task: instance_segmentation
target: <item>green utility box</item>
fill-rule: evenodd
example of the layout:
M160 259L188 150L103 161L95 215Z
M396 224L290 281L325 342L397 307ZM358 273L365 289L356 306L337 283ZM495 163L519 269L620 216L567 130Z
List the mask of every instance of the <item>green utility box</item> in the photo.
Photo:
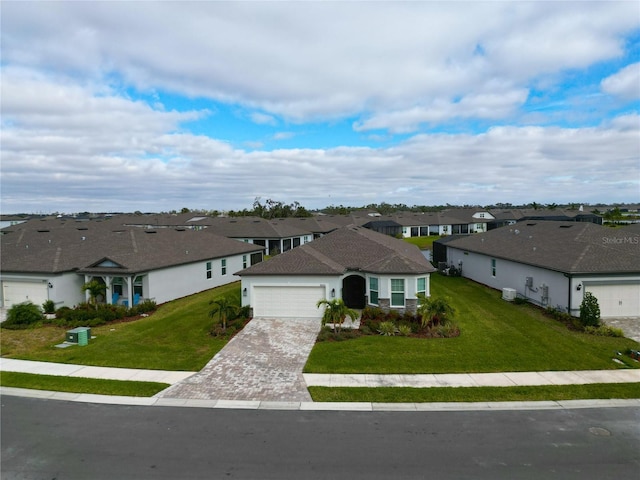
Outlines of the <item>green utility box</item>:
M67 330L66 341L72 343L76 343L81 346L87 345L89 340L91 337L91 327L78 327L71 330Z

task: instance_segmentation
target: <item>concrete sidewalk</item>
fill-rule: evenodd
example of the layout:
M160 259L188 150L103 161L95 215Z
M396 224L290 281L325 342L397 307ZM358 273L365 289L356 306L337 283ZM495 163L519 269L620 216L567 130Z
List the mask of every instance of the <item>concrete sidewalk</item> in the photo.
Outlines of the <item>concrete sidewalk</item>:
M621 369L617 370L600 370L532 372L475 373L453 374L382 375L368 374L302 374L307 386L345 387L404 387L423 388L495 386L499 387L520 386L584 384L605 383L640 383L640 369ZM89 366L20 360L0 358L0 371L6 371L50 375L120 380L130 380L166 383L174 385L196 374L197 372L146 370Z
M181 381L195 374L196 372L149 370L122 368L87 366L80 365L43 362L20 360L4 358L0 358L0 371L26 373L59 376L79 377L100 379L154 382L164 383L172 385Z
M344 387L406 387L419 388L492 386L501 387L553 385L593 384L598 383L633 383L640 382L640 369L615 370L561 371L539 372L467 373L463 374L429 374L407 375L390 374L386 375L364 374L343 375L339 374L303 374L306 386Z

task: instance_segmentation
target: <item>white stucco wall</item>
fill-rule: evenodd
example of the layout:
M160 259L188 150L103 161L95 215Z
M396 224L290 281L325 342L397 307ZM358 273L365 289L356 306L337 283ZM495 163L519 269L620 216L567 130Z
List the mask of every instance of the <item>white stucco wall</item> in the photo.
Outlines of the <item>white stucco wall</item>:
M189 264L151 271L147 275L143 284L144 298L152 299L159 304L219 286L240 280L240 278L232 273L243 269L243 254L239 255L226 257L226 275L222 275L221 270L222 258L200 261ZM211 261L212 278L207 278L206 263ZM250 254L246 254L248 266L250 261Z
M73 272L68 272L59 274L24 274L2 273L0 276L0 284L5 281L14 282L29 282L51 284L51 288L47 288L48 299L54 301L57 309L63 306L72 307L84 301L85 297L82 291L83 277ZM4 307L3 289L0 287L0 304Z
M496 264L496 275L492 277L492 266L491 261L493 257L461 250L447 246L447 257L449 264L458 267L461 260L462 264L462 276L499 290L506 288L513 288L521 296L526 298L539 305L553 307L567 310L569 303L569 278L562 273L498 258L495 258ZM533 283L532 288L526 287L526 277L532 277ZM543 298L543 284L548 287L548 299Z

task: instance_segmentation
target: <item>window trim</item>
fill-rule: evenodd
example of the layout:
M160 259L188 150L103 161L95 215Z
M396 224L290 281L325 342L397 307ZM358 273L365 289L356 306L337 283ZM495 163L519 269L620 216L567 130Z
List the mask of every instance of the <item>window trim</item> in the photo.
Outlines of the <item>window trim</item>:
M405 294L406 290L405 279L403 278L391 278L390 281L390 307L404 307L406 301ZM397 297L398 294L402 294L402 303L394 303L394 293ZM402 290L394 290L394 282L401 282L402 286Z
M491 274L494 279L496 277L497 267L497 263L495 258L492 258L491 261Z
M369 277L369 303L373 305L379 305L379 278L377 277ZM376 286L375 284L375 289L371 288L373 287L372 283L375 279ZM373 301L373 292L375 292L375 301Z
M427 286L426 277L418 277L416 280L416 297L418 293L423 293L426 297L427 291ZM424 289L420 290L420 281L424 281L424 286L423 284Z
M206 277L207 279L211 279L212 277L212 263L213 262L210 261L206 262Z
M224 276L227 274L227 266L226 259L221 259L221 275Z

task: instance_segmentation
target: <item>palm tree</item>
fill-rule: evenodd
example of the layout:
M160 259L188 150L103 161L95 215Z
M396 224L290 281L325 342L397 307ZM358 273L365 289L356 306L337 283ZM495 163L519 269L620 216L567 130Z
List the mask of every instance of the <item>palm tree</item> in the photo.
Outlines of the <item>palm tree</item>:
M227 297L222 297L210 301L209 304L214 306L209 313L209 317L213 318L217 317L219 323L221 323L223 332L226 332L227 320L231 317L237 315L240 309L239 305L232 304Z
M355 321L358 316L358 312L346 306L342 299L329 300L323 299L317 302L317 308L319 308L323 305L325 305L325 310L322 319L322 324L323 328L328 322L332 324L334 333L341 330L342 325L347 316Z
M97 304L97 300L98 296L102 295L104 296L106 292L106 284L103 283L96 280L93 280L86 283L82 286L82 292L88 291L90 299L89 298L89 303L95 305L96 310L98 308Z
M421 325L424 328L430 325L444 325L448 323L455 314L455 309L451 306L446 298L439 297L435 298L430 298L421 293L419 295L418 293L419 303L417 311L421 318Z

